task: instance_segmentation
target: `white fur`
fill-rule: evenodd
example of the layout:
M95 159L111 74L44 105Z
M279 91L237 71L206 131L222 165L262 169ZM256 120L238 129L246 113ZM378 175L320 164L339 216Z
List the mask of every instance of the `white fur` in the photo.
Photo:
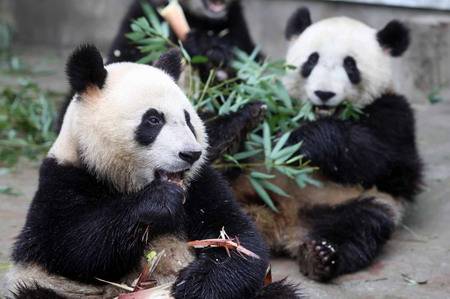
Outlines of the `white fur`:
M90 87L69 105L60 134L48 155L55 157L62 164L68 163L78 165L82 162L95 174L112 185L118 190L124 192L135 192L154 180L155 170L162 169L171 172L177 172L185 169L189 166L178 155L180 151L202 151L202 155L185 176L190 180L205 161L207 142L204 126L190 102L171 78L161 70L150 66L130 63L115 63L106 67L108 73L105 86L101 89ZM135 131L141 122L142 116L150 107L163 112L166 122L154 143L149 146L144 146L135 141ZM191 121L197 136L197 140L186 124L184 110L188 111L191 117Z
M297 38L292 40L287 54L287 63L298 68L292 71L282 80L293 98L306 98L316 105L323 104L314 92L319 90L333 92L337 94L326 103L330 106L335 106L345 100L364 106L370 103L391 87L391 70L389 53L381 47L376 38L377 31L358 21L345 17L336 17L323 20L311 25ZM355 85L351 83L343 66L343 61L346 56L352 56L356 61L357 66L361 74L361 82ZM300 73L301 66L306 62L310 54L315 52L319 53L319 61L308 78L303 78Z

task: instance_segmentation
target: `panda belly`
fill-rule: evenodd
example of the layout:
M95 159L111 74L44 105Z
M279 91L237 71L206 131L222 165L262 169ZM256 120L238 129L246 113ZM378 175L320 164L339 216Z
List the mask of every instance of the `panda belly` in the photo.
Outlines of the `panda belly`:
M290 197L284 197L269 191L268 192L279 210L279 214L275 212L263 203L250 184L249 180L237 180L232 183L232 187L234 190L238 199L242 204L245 211L253 218L258 229L263 233L265 240L270 248L274 252L287 253L296 259L298 251L309 231L308 224L303 221L301 212L317 206L326 206L333 207L344 203L352 199L363 197L373 197L375 201L388 207L396 224L399 222L403 214L404 206L402 202L395 199L388 194L378 191L376 187L368 190L359 185L347 186L335 183L327 179L317 171L312 177L321 183L320 187L312 185L308 185L304 188L299 188L296 183L284 176L279 175L272 182L283 189Z
M7 288L14 293L18 283L25 285L32 285L36 283L44 287L48 287L57 293L72 298L113 298L126 291L109 284L95 285L78 282L59 275L47 272L44 268L37 264L23 264L19 263L13 265L5 277ZM180 270L188 266L188 264L195 259L194 250L186 245L186 240L180 236L166 235L150 241L146 253L153 251L157 252L165 251L157 266L152 274L151 279L156 280L157 284L161 285L175 281L177 275ZM142 270L147 263L146 257L143 256L139 270L130 273L115 283L123 283L130 285L138 278Z

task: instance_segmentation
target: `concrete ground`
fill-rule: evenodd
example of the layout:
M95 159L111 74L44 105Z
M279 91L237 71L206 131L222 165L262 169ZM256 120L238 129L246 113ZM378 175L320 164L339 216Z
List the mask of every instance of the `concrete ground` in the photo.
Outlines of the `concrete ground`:
M288 259L276 258L272 261L274 279L280 279L286 276L292 281L301 283L304 293L313 298L386 298L393 299L408 298L450 298L450 216L450 152L450 100L439 104L414 106L417 116L418 139L420 150L426 164L426 189L417 199L416 203L410 210L403 224L392 237L372 266L362 271L341 277L328 284L322 284L309 281L299 273L296 263ZM10 186L21 194L17 196L0 195L0 281L6 270L3 266L7 266L10 248L18 232L23 225L29 203L36 189L38 180L38 166L25 163L12 173L0 176L0 186ZM33 71L39 71L31 77L43 87L59 92L65 92L67 87L63 73L63 63L66 52L51 52L47 49L33 48L31 49L20 49L16 52ZM0 88L16 82L18 77L0 74ZM405 276L423 284L416 284L406 281Z

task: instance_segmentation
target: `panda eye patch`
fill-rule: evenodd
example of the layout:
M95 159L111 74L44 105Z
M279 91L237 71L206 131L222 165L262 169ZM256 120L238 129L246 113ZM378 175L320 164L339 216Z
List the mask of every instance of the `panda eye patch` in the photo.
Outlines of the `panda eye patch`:
M140 144L144 146L148 146L152 144L156 139L161 130L164 126L165 122L164 114L153 108L147 110L142 117L141 122L135 131L135 140Z
M308 58L306 62L302 65L301 70L301 75L305 78L309 77L309 76L314 68L317 64L319 60L320 55L316 52L313 52Z
M361 76L355 60L353 57L349 56L348 56L344 59L343 64L343 66L346 72L348 77L352 84L358 84L361 80Z

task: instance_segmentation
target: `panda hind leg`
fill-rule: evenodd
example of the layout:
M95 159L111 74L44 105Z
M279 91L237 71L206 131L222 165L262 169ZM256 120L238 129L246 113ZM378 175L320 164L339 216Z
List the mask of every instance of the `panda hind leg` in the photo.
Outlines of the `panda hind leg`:
M299 255L298 255L300 270L304 275L316 281L325 282L339 275L357 271L369 265L373 260L384 243L389 239L401 212L393 199L380 198L375 195L364 195L333 206L329 205L316 205L300 210L300 218L302 223L308 227L308 232L299 248Z

